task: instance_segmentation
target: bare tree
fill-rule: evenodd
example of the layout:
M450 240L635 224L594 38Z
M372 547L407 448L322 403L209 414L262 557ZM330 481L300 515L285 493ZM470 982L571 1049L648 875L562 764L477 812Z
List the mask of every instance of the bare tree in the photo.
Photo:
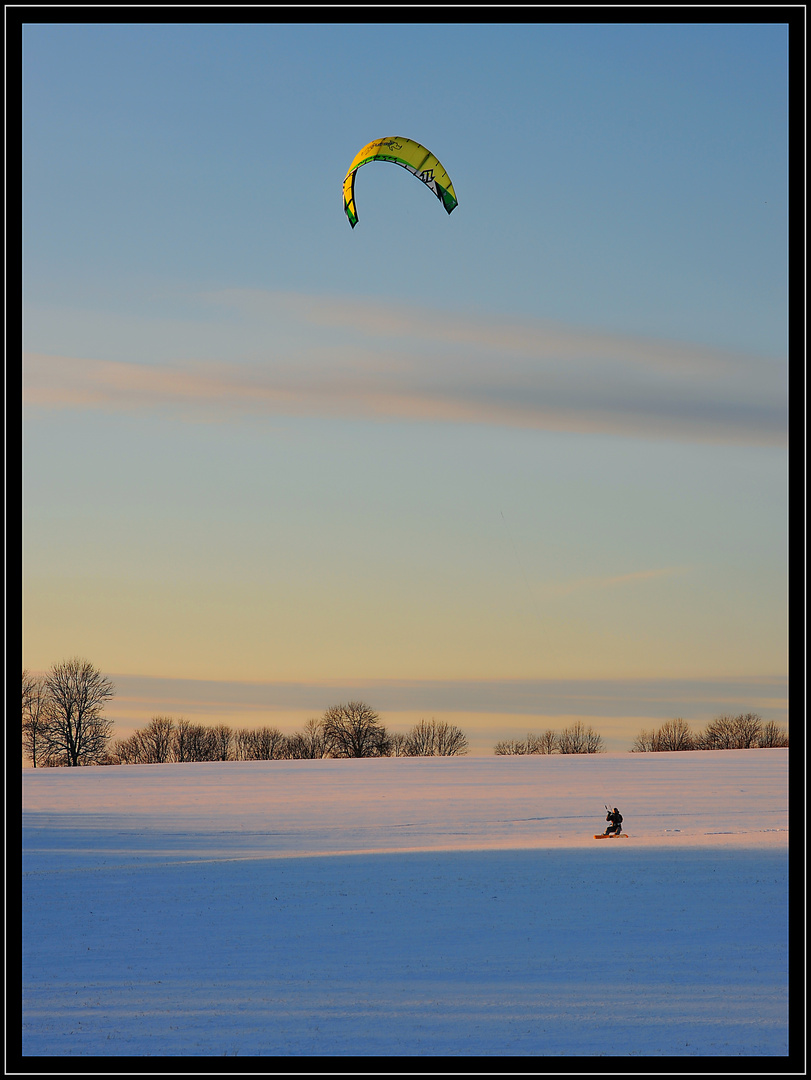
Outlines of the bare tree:
M557 733L552 730L547 730L539 734L529 732L523 745L525 748L522 752L533 755L536 754L551 754L557 751Z
M241 729L234 733L233 740L233 750L235 758L239 760L270 760L286 756L286 738L279 729L265 726L257 729Z
M138 764L143 763L143 755L144 749L138 734L140 733L136 732L128 738L116 740L111 755L112 761L117 764Z
M284 756L291 759L319 759L327 756L327 749L323 721L318 719L310 719L305 724L303 730L287 738L284 749Z
M265 726L256 731L258 755L260 760L270 760L284 757L286 738L278 728Z
M681 717L664 722L656 734L656 749L662 751L684 751L694 749L694 735L688 724Z
M737 749L737 737L735 719L730 716L724 715L715 718L710 722L702 733L697 738L696 743L698 749Z
M237 729L234 733L234 753L236 760L256 760L255 745L255 731L251 729Z
M564 730L559 734L557 744L559 753L564 754L580 754L585 752L585 734L582 722L577 722Z
M494 749L494 754L499 755L511 756L518 755L526 755L528 752L527 742L523 740L504 740L496 743Z
M694 733L683 719L679 718L665 722L659 729L651 731L643 730L636 738L632 747L633 752L721 749L740 749L776 745L787 745L787 733L772 722L766 723L756 714L749 713L736 716L721 715L713 719L702 732Z
M539 754L548 755L559 751L558 741L559 737L554 730L548 729L540 734L528 733L525 740L507 740L497 743L494 749L495 754L512 755L528 755Z
M197 757L194 759L199 762L218 760L218 751L217 738L213 728L201 724L193 725L192 731L196 734L195 744Z
M586 731L586 753L591 754L604 752L604 744L602 736L596 732L593 728L589 726Z
M546 754L546 755L554 753L557 745L557 733L551 729L547 729L535 738L533 753Z
M434 753L438 756L458 756L467 754L469 746L467 737L459 727L444 721L437 722L432 720L434 728Z
M216 753L215 740L211 729L204 726L181 718L176 724L172 750L172 757L175 762L195 762L217 760Z
M114 696L114 686L90 662L76 657L65 662L53 665L46 677L45 682L50 705L46 734L47 754L54 763L75 766L97 763L103 759L112 730L112 722L103 716L103 709L107 701Z
M218 724L209 729L210 741L210 748L208 760L225 761L233 759L233 736L232 729L224 724Z
M328 756L336 758L352 758L386 756L388 752L388 736L378 714L363 702L354 701L327 709L323 717L323 729Z
M786 730L773 721L764 721L758 741L758 746L764 748L788 747L788 734Z
M631 752L636 753L649 752L651 748L652 732L646 729L642 729L635 737L631 748Z
M45 677L32 675L23 669L22 678L22 743L25 754L31 760L33 768L49 764L47 734L50 712L50 705Z
M389 739L389 755L395 757L409 756L408 743L408 736L404 733L399 732L390 734Z
M173 749L175 730L174 720L168 716L155 716L144 730L136 732L140 752L138 760L142 763L166 763L173 759Z
M586 726L581 721L577 721L563 730L558 737L557 744L558 752L562 754L590 754L602 752L603 748L603 739L591 726Z
M433 717L430 721L422 720L417 723L406 736L405 751L409 756L453 756L467 753L468 741L461 729L444 721L436 721Z
M735 736L736 748L745 749L757 747L763 726L762 718L755 714L749 713L739 715L733 718L733 724Z
M190 762L230 760L234 742L232 730L225 725L210 727L194 723L182 718L177 721L168 716L157 716L144 728L135 731L129 738L116 742L111 760L121 764L150 764L172 762Z
M183 763L195 760L193 754L194 732L197 726L187 719L181 718L176 721L172 749L172 761L179 763Z
M407 736L405 745L408 756L433 756L433 728L427 721L422 720L412 727Z
M736 716L720 716L711 721L697 739L697 746L701 749L746 749L763 746L766 727L763 720L756 714L747 713ZM779 730L773 723L765 736L766 740L778 737Z

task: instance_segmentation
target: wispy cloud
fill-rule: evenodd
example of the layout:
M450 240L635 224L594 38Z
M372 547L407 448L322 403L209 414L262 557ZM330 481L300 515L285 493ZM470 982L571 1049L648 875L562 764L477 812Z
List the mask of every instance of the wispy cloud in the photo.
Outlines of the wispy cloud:
M786 677L647 678L631 679L375 680L306 683L284 682L237 682L175 679L122 674L112 676L118 697L132 712L213 711L253 712L280 709L311 710L315 715L336 702L357 699L368 701L377 709L395 711L420 710L440 713L445 711L528 714L572 714L612 716L697 715L768 708L782 721L786 718L788 689Z
M459 314L367 301L233 290L208 296L207 301L231 327L230 343L221 356L204 360L190 357L159 365L120 360L27 353L24 357L25 399L33 407L121 410L169 408L191 417L228 418L236 413L336 416L489 424L553 430L782 446L786 438L786 366L785 361L725 353L692 345L596 333L544 323Z
M554 585L550 587L551 591L557 595L568 595L574 592L616 588L669 577L685 572L688 568L677 566L643 570L617 575L600 577L596 576L583 577L572 581Z
M391 342L405 339L464 346L526 356L545 361L591 359L603 362L620 361L648 369L668 370L685 375L692 371L705 377L740 370L741 366L756 366L762 362L759 358L691 344L587 330L546 320L528 320L515 317L456 312L369 299L326 297L303 294L233 289L206 294L212 303L263 319L276 319L282 311L318 326L347 329L367 337Z

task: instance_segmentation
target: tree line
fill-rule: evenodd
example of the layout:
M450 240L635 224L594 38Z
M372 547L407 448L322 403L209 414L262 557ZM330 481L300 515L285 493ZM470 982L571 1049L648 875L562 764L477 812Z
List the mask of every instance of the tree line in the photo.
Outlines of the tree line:
M109 764L151 764L171 762L245 760L273 760L407 756L448 756L468 753L468 740L460 728L442 721L420 720L408 733L392 733L387 730L376 712L363 702L353 701L328 708L321 718L309 720L300 731L285 736L277 727L240 728L235 730L224 724L208 726L166 716L154 717L145 728L136 731L127 739L116 742L109 756Z
M328 708L320 718L311 719L298 731L288 736L273 726L235 729L223 724L209 726L167 716L156 716L143 728L111 745L113 722L104 716L105 706L115 693L112 683L87 660L76 657L54 665L45 675L35 675L22 671L22 748L34 767L180 762L404 756L452 756L468 753L468 738L459 727L443 721L421 720L405 733L389 732L376 712L365 703L354 701ZM640 731L634 741L631 752L788 747L787 729L749 712L736 716L718 716L703 729L695 732L682 718L667 721L657 729ZM603 738L592 728L579 720L559 732L551 730L495 744L496 755L553 754L588 754L604 752Z
M559 732L549 729L539 734L528 733L525 739L501 741L495 744L494 751L495 755L557 754L590 754L604 752L603 738L590 726L584 725L580 720Z
M789 747L788 731L773 721L765 721L754 712L734 716L724 715L714 718L703 730L694 731L682 717L667 721L657 729L641 731L634 740L631 752L654 752Z
M421 720L405 733L389 732L378 714L364 702L354 701L328 708L321 717L307 721L301 730L289 736L270 726L234 730L226 724L206 725L168 716L154 716L145 727L111 745L113 722L104 717L104 706L115 695L113 684L86 660L75 658L53 666L45 675L35 676L24 670L22 678L22 736L24 752L35 767L247 760L378 757L387 756L453 756L468 753L468 740L461 728L443 721Z

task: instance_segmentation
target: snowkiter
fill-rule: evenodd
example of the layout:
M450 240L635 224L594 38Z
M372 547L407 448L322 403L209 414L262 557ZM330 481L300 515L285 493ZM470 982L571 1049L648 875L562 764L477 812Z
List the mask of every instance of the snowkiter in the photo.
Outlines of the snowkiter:
M611 822L611 825L606 828L605 833L606 835L610 835L614 833L620 834L623 818L616 807L607 814L606 821Z

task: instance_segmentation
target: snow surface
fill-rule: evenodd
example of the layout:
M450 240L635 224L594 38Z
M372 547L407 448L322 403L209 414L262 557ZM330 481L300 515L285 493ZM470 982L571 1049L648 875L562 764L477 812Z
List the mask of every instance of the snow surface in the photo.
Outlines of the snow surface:
M246 762L23 771L23 1054L39 1056L511 1056L767 1056L788 1054L787 749L657 754ZM604 826L604 803L621 808L628 839L593 841Z

